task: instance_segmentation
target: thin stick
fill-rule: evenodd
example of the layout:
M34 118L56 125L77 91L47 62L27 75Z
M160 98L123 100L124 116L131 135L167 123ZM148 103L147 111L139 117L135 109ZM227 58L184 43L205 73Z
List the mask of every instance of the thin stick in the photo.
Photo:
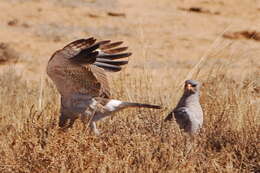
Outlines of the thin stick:
M43 96L44 80L43 77L44 79L43 75L44 76L42 73L40 80L40 91L39 95L38 108L40 111L42 110Z

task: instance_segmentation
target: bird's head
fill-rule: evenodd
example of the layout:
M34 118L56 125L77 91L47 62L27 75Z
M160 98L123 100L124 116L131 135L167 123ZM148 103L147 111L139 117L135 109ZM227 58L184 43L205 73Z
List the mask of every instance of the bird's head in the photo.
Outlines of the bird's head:
M186 80L185 82L184 89L185 93L193 94L199 92L200 87L200 83L198 81L194 80Z

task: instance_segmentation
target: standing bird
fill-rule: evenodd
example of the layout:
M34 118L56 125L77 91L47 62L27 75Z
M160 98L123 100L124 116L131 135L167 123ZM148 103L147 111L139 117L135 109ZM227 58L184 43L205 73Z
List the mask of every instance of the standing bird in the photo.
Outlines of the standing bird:
M96 39L92 38L82 39L71 42L62 49L56 51L49 60L47 67L47 73L54 83L61 96L61 106L60 111L59 126L63 128L72 127L76 119L80 117L82 122L86 123L86 120L89 119L91 129L94 130L94 133L99 134L95 122L115 112L128 107L140 107L160 109L160 106L146 104L123 102L118 100L110 99L110 90L109 85L105 71L116 72L121 70L123 65L127 64L129 60L120 60L123 58L129 57L132 53L121 53L128 49L125 47L117 47L124 42L116 42L112 43L109 41L104 41L96 42Z
M185 83L184 88L184 92L176 107L168 115L165 119L165 121L168 121L172 119L174 114L174 116L176 121L181 129L184 129L184 131L189 133L192 134L196 133L202 127L203 121L203 111L199 101L199 97L200 95L199 91L200 87L200 83L198 81L192 80L186 80Z

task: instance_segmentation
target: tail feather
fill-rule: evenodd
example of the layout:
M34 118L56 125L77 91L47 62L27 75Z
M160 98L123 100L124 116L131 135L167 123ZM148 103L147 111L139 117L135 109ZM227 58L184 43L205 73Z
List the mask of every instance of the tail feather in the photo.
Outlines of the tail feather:
M126 102L123 102L122 105L126 107L141 107L146 108L157 109L161 109L162 107L158 105L145 104L141 103Z
M139 107L148 108L157 109L161 109L161 106L155 105L145 104L139 103L127 102L123 102L119 100L110 99L98 98L94 98L97 100L101 103L103 102L103 104L106 110L110 112L114 112L130 107Z

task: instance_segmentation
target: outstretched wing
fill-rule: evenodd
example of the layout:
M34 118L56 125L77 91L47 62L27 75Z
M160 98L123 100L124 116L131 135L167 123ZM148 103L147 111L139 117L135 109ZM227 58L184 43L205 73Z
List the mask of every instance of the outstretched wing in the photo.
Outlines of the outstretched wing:
M121 42L110 43L110 41L104 41L96 42L96 39L92 38L82 39L74 41L69 44L62 49L55 52L48 62L47 73L51 79L52 79L61 95L68 97L76 93L86 94L92 97L110 97L110 91L106 75L105 70L116 72L121 70L123 68L120 66L127 64L128 60L122 61L115 61L115 60L127 57L131 55L131 53L120 53L126 50L126 47L114 48L118 46L123 43Z

